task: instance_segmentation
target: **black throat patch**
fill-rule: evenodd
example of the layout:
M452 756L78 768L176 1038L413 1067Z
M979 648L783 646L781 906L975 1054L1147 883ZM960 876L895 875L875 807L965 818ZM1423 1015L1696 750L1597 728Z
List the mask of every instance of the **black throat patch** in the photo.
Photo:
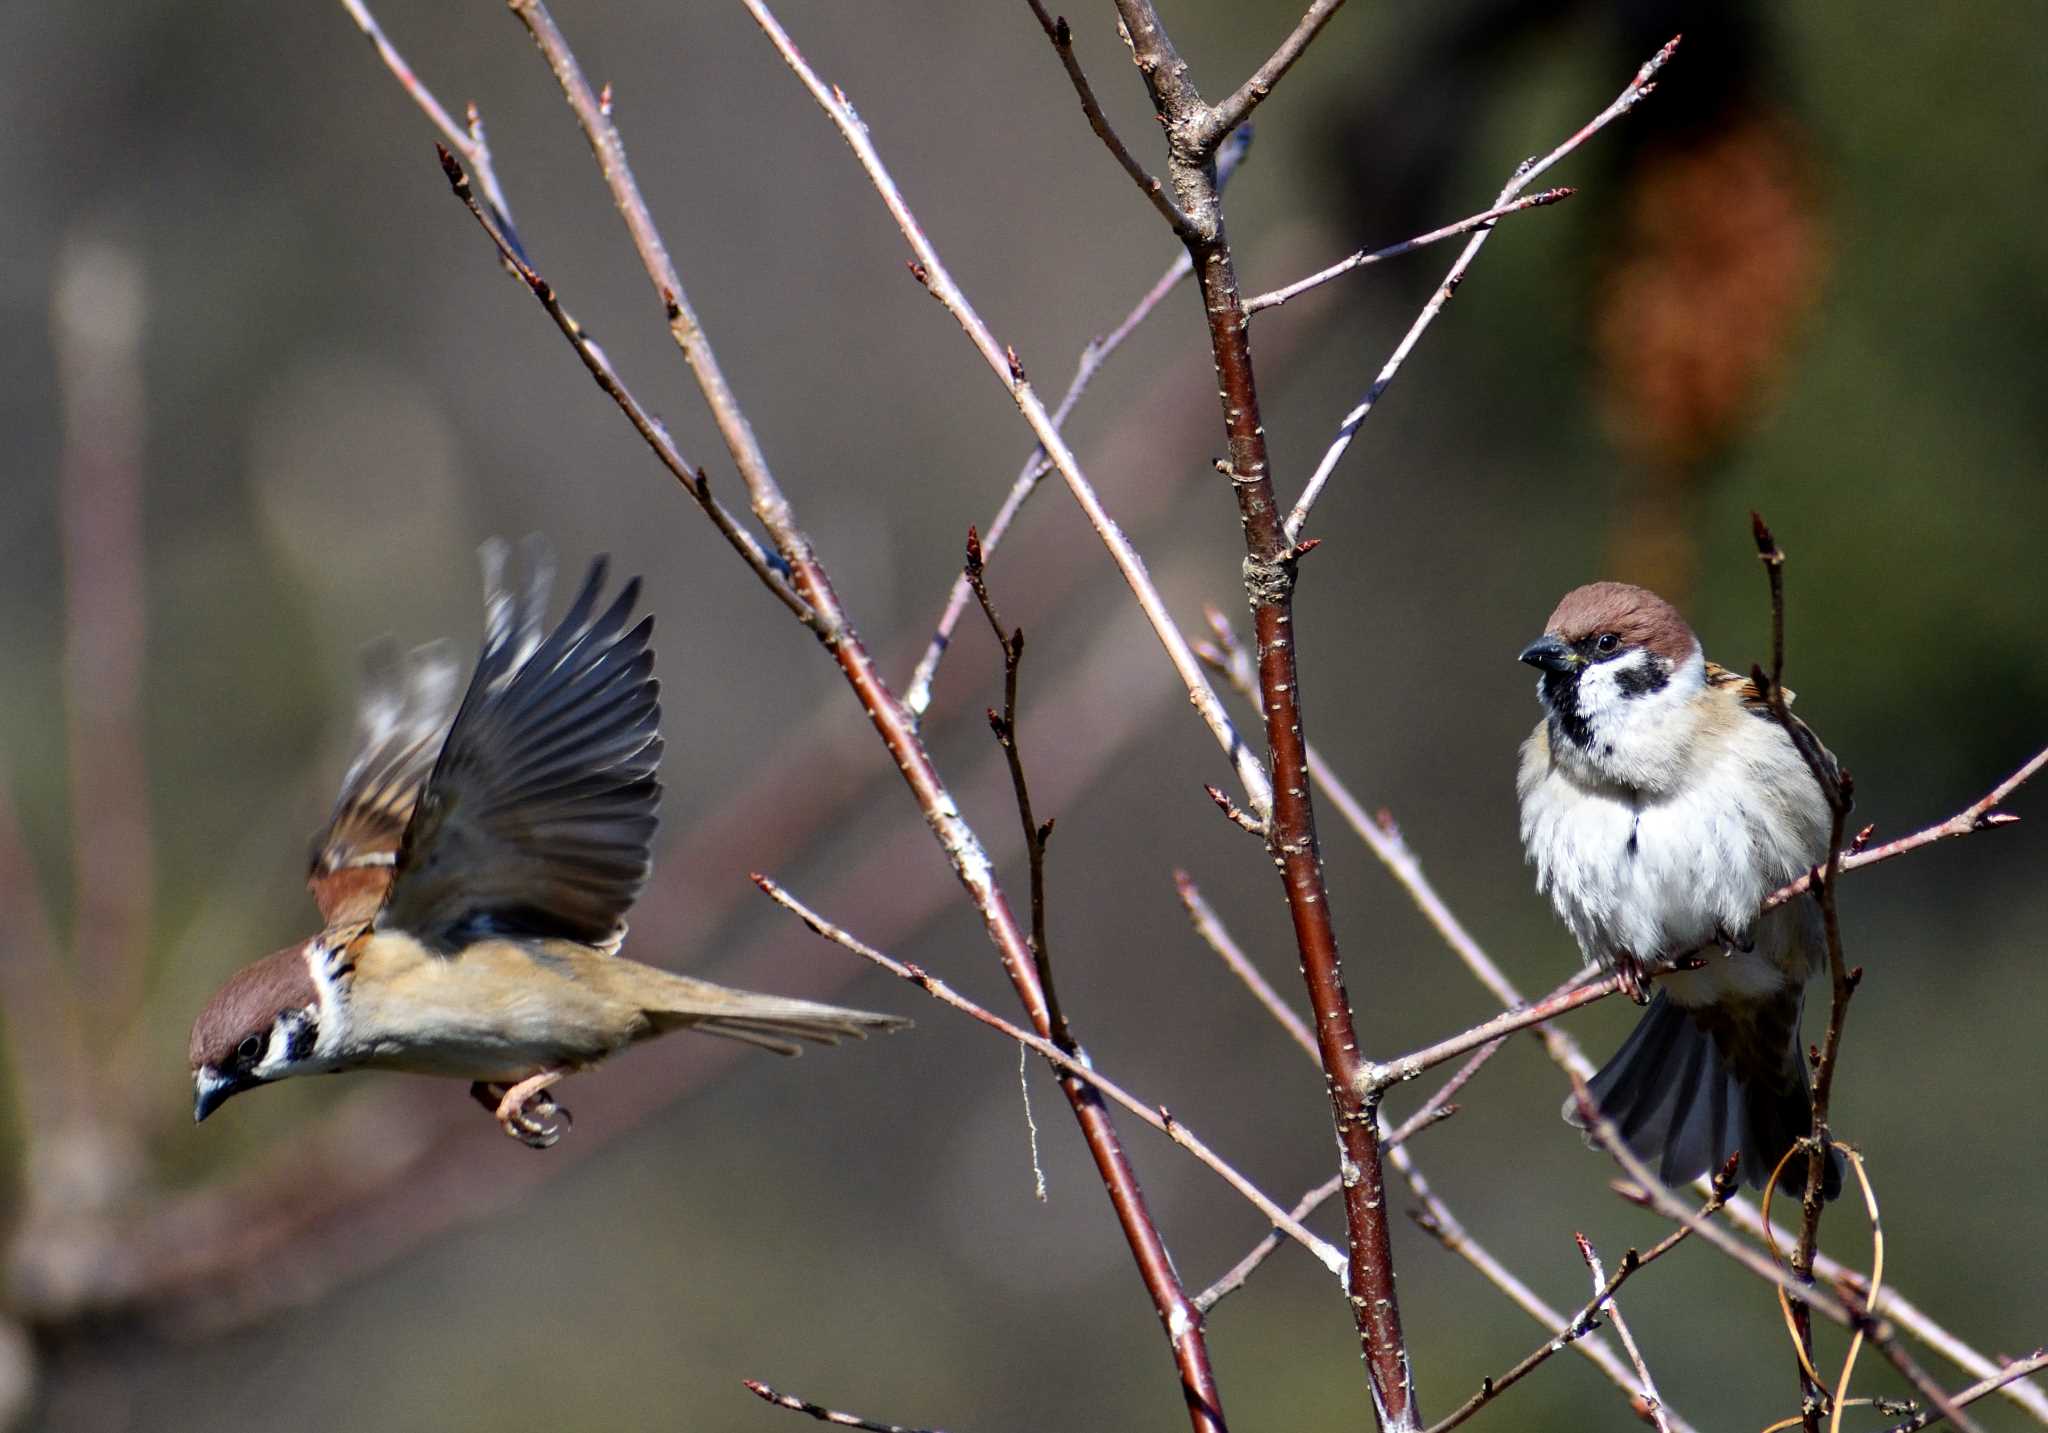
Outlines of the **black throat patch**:
M1556 727L1574 746L1585 749L1592 745L1590 725L1580 712L1578 698L1579 692L1577 671L1561 673L1545 671L1540 680L1542 697Z

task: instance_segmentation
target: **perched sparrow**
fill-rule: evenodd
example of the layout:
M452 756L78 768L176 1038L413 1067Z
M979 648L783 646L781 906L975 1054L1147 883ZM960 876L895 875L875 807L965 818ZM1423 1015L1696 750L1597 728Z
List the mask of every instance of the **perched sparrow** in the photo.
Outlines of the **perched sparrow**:
M679 1029L697 1029L795 1055L799 1040L827 1043L908 1024L896 1017L727 988L621 958L625 915L649 877L662 746L648 617L630 626L638 578L600 612L606 560L597 559L569 612L551 633L541 631L553 572L543 544L531 540L523 591L504 590L505 544L485 544L486 629L481 659L451 719L457 669L443 646L420 648L403 664L390 646L376 653L365 684L359 748L327 825L316 839L309 885L327 925L320 935L271 954L234 974L197 1016L189 1047L199 1121L235 1093L291 1076L371 1067L463 1078L509 1134L539 1149L555 1143L569 1116L545 1091L559 1080L638 1041Z
M1815 777L1753 683L1705 660L1698 640L1675 608L1644 588L1602 581L1569 592L1519 660L1541 669L1538 691L1546 714L1522 748L1518 780L1521 836L1538 881L1590 960L1617 971L1640 1004L1645 965L1701 953L1704 964L1660 976L1656 997L1628 1040L1590 1083L1595 1105L1666 1182L1680 1183L1714 1170L1739 1151L1743 1179L1758 1188L1811 1124L1810 1084L1799 1038L1803 986L1826 955L1819 910L1810 896L1758 915L1765 897L1826 858L1832 813ZM1804 1188L1805 1160L1793 1159L1778 1181L1790 1193ZM1831 1151L1825 1193L1839 1189L1840 1161ZM1566 1120L1582 1125L1574 1100L1566 1103Z

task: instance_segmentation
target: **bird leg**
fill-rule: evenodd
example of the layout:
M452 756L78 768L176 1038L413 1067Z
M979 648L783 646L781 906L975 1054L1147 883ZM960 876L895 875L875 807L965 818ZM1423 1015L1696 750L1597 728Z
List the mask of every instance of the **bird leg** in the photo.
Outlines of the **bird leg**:
M1648 1003L1650 998L1649 983L1640 960L1632 951L1622 949L1615 952L1613 962L1619 981L1620 990L1634 1003L1640 1006Z
M535 1149L551 1148L574 1122L571 1112L545 1092L569 1073L565 1068L542 1072L510 1086L497 1082L475 1082L471 1088L472 1097L489 1110L508 1135Z

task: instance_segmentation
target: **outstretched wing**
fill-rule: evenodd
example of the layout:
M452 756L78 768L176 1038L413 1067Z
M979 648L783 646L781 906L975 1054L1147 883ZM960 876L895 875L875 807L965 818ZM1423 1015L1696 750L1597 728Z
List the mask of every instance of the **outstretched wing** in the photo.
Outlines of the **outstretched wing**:
M369 920L381 905L390 886L401 840L421 786L438 757L455 703L459 669L451 643L432 643L403 655L388 637L372 645L364 654L356 748L330 816L313 840L308 886L328 926Z
M486 544L487 631L479 665L405 831L388 900L376 918L379 928L404 930L435 950L452 951L483 934L550 936L601 946L611 941L650 873L662 749L649 617L628 629L640 582L635 578L596 616L608 565L599 557L562 623L537 641L547 596L544 579L508 596L500 585L505 546ZM529 545L529 563L542 562L538 549Z

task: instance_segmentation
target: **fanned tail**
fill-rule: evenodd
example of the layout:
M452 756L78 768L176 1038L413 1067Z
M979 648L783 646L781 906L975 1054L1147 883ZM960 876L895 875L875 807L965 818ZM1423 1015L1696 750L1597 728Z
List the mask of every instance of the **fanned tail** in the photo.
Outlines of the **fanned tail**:
M1675 1186L1716 1171L1731 1154L1740 1154L1740 1177L1752 1188L1761 1188L1788 1149L1810 1133L1812 1112L1809 1076L1798 1046L1800 995L1796 987L1759 1001L1725 1000L1709 1006L1681 1007L1660 991L1625 1043L1588 1084L1599 1113L1614 1124L1632 1151L1655 1167L1662 1181ZM1776 1188L1796 1198L1805 1188L1806 1160L1797 1156L1786 1163ZM1844 1170L1840 1154L1829 1151L1822 1192L1830 1200L1840 1192ZM1574 1098L1563 1107L1565 1120L1584 1129Z

